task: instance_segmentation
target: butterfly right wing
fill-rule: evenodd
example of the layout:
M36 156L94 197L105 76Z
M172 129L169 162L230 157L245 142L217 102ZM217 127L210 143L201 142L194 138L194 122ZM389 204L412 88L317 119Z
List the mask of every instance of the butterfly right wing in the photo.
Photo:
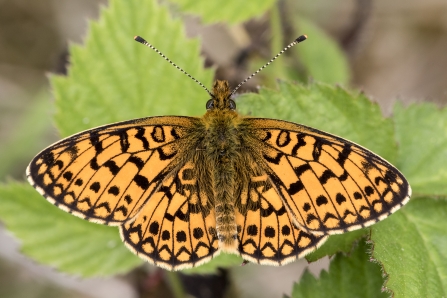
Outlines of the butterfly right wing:
M42 151L32 160L27 170L28 180L46 199L63 210L90 221L110 225L120 225L136 216L140 209L159 187L164 178L174 169L180 166L178 157L182 152L185 137L197 118L185 117L151 117L117 123L96 128L79 133L55 143Z

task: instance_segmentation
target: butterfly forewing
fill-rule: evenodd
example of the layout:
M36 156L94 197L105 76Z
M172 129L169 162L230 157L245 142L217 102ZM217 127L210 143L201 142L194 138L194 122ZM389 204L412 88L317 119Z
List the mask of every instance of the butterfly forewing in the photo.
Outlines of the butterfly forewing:
M37 155L30 164L27 171L27 175L30 182L41 194L58 207L75 215L92 221L112 225L119 225L135 216L147 200L157 189L164 178L170 171L178 166L182 140L196 119L187 117L153 117L118 123L97 128L77 134L52 145Z
M194 171L194 165L190 160L176 173L166 178L160 188L154 193L133 222L129 222L120 227L122 239L130 249L153 264L169 270L175 270L194 267L208 261L215 255L219 253L216 227L215 212L210 200L200 188L197 178L193 175Z
M400 172L385 160L364 148L341 138L304 126L284 121L268 119L245 119L253 127L251 134L258 142L254 143L260 152L266 170L273 183L275 189L279 193L298 226L310 233L317 235L342 233L368 226L386 217L398 209L408 201L411 194L410 186Z
M267 174L260 169L255 163L250 162L250 168L254 169L250 174L250 180L242 192L240 197L236 202L236 221L238 225L238 230L239 250L244 259L260 264L279 265L283 265L295 260L313 251L325 242L327 236L316 236L305 232L294 225L293 220L291 216L279 194L273 186L272 182Z

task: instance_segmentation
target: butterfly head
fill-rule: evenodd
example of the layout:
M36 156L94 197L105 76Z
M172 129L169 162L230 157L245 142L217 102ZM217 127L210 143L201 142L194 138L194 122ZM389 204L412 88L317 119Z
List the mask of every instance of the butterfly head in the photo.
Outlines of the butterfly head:
M224 80L225 81L216 80L213 86L212 94L212 98L206 103L206 110L235 110L236 106L235 102L231 98L232 94L230 90L228 81Z

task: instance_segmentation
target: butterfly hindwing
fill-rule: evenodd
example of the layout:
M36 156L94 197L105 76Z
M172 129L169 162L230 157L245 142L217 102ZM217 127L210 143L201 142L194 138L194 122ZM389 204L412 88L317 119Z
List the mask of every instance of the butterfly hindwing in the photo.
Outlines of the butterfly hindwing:
M336 234L365 227L385 218L408 202L411 192L411 188L403 176L396 168L380 157L360 146L338 137L314 129L290 122L268 119L246 119L252 128L251 134L255 139L254 143L260 152L260 158L265 166L276 190L282 197L287 209L291 212L298 226L315 235Z
M73 135L54 144L44 150L33 159L27 170L28 181L48 200L60 208L77 216L95 222L111 225L119 225L135 216L172 168L175 168L178 162L178 156L182 146L181 141L196 118L184 117L149 117L100 127Z
M302 257L316 249L325 242L327 236L320 237L305 232L294 225L291 215L286 208L279 194L275 189L268 175L259 168L254 162L250 162L251 168L251 178L247 185L242 188L241 194L236 203L236 220L238 228L239 252L243 258L252 262L261 264L278 265L283 265Z
M133 252L154 264L169 270L176 270L194 267L206 262L219 253L216 228L215 212L210 200L200 188L197 178L192 175L195 166L190 162L186 162L176 174L166 178L159 189L154 193L133 222L129 222L120 227L122 239Z

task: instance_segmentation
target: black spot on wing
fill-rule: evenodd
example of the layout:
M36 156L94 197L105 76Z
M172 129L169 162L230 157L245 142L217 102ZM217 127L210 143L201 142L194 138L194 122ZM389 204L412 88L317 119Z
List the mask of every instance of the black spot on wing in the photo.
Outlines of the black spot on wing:
M55 160L55 158L53 152L49 151L47 152L45 152L42 157L43 161L43 163L44 163L48 166L52 166L54 164Z
M272 136L270 131L264 131L266 132L265 137L261 140L264 142L268 141L271 137Z
M322 151L322 147L323 143L318 139L316 139L316 142L315 142L312 154L314 160L317 161L318 161Z
M299 180L295 182L290 184L290 186L288 190L289 195L294 195L303 189L304 189L304 187L303 183Z
M265 154L263 154L263 156L268 162L276 164L280 164L279 163L283 155L283 154L284 153L278 152L275 157L271 157Z
M338 204L339 205L340 205L345 202L346 202L346 200L345 196L340 193L337 193L336 197L336 201Z
M311 169L310 165L306 163L307 164L304 164L293 169L296 174L298 177L302 175L302 174L308 170L312 170Z
M151 223L149 227L149 232L154 235L158 234L159 230L159 226L160 227L158 222L156 221L155 221Z
M195 239L201 239L204 235L204 233L202 229L200 228L194 228L193 231L193 235Z
M112 186L108 189L108 193L113 195L116 196L119 194L119 188L116 186Z
M282 229L281 230L281 234L285 236L288 236L290 234L291 230L289 226L287 225L283 225Z
M349 144L345 144L337 159L337 161L341 167L344 167L344 164L347 159L348 159L349 155L351 152L351 146Z
M309 211L311 208L310 204L306 202L303 206L304 207L302 207L305 212Z
M177 133L175 129L176 128L172 128L171 130L171 134L172 136L175 140L180 139L180 137Z
M60 170L64 167L64 164L62 160L58 160L53 164L58 167L59 171Z
M131 156L130 158L129 156L128 162L135 164L140 171L143 168L144 164L143 160L136 156Z
M126 195L124 198L125 202L128 204L132 203L133 200L132 199L130 195Z
M343 174L339 177L337 178L341 181L345 181L348 177L348 174L346 170L344 170Z
M317 196L316 202L317 206L319 206L324 205L328 203L328 201L326 197L322 195L321 194L318 198Z
M158 149L157 147L157 151L159 155L159 158L162 160L166 160L170 159L176 155L177 153L178 152L174 151L170 154L166 154L160 146Z
M91 169L95 171L99 170L100 166L98 165L96 155L95 158L94 156L90 162L90 165Z
M133 180L141 189L146 190L149 188L149 182L147 178L146 177L139 174L135 175L135 176Z
M141 141L144 149L147 150L149 149L149 143L145 136L145 129L141 127L138 127L137 130L137 134L135 134L135 137Z
M178 231L176 234L176 241L182 243L180 242L185 242L187 238L186 235L187 234L183 231Z
M374 189L370 186L366 186L364 190L365 190L365 194L368 196L372 195L374 193Z
M104 149L103 148L102 143L99 139L99 135L97 131L92 131L90 134L90 141L93 147L94 147L97 154L101 153Z
M112 135L116 135L119 137L120 141L120 146L122 153L127 152L130 146L128 138L127 129L120 129L116 131L110 134Z
M165 142L165 136L164 131L162 127L163 126L154 126L153 131L152 129L151 135L152 139L156 142L161 143Z
M298 141L292 149L291 155L294 156L296 156L299 148L302 147L306 145L306 143L304 139L305 136L303 134L299 134L297 137Z
M289 144L291 140L290 136L290 132L284 130L280 132L276 140L276 145L279 147L284 147L288 145Z
M90 189L96 193L98 193L98 191L99 191L101 187L99 182L93 182L90 187Z
M127 216L128 212L128 209L124 206L118 206L120 207L116 208L115 212L120 212L125 216Z
M249 225L247 228L247 234L250 236L256 236L258 233L258 229L256 225Z
M325 184L326 184L329 179L335 177L336 177L334 173L330 170L328 169L327 168L319 178L320 183L324 185Z
M108 168L113 175L115 175L119 172L120 168L117 166L116 162L112 160L109 160L104 163L104 166Z
M70 181L72 179L73 175L73 173L69 171L65 172L64 172L62 176L64 176L62 177L68 181Z

